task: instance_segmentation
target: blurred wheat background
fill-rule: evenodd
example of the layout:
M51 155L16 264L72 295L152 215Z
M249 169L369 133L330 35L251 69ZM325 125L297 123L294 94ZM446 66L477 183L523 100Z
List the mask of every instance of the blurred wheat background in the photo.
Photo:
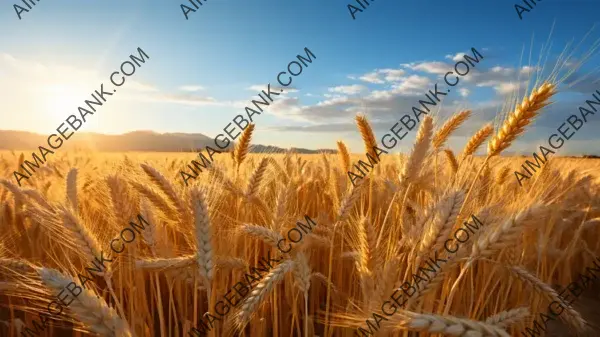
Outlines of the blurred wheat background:
M2 336L20 336L52 299L57 285L90 267L94 249L109 252L109 242L140 213L152 224L119 254L111 254L110 272L87 283L89 300L75 301L59 319L52 320L42 336L83 336L96 333L107 336L185 336L234 284L269 251L274 255L278 252L271 242L309 215L318 224L292 251L275 278L261 280L262 295L252 294L212 330L209 336L351 336L415 270L420 259L442 251L442 243L474 213L483 221L484 227L460 247L459 257L448 263L407 308L390 317L377 333L381 336L408 336L418 331L419 335L494 336L520 335L568 283L588 267L600 252L598 240L600 217L598 159L553 158L520 187L513 174L524 159L499 156L549 102L555 86L543 83L512 112L499 130L485 124L462 149L447 149L445 142L470 116L470 111L460 111L446 121L427 117L421 122L411 154L383 154L372 172L352 186L346 170L365 155L350 155L364 149L350 149L340 140L338 155L248 154L253 128L247 128L233 152L216 155L214 165L185 186L178 172L194 158L194 154L60 152L21 187L3 179L0 194L0 315ZM581 305L590 299L584 294L574 308L565 311L549 330L562 333L594 329L598 315ZM2 152L0 160L3 176L7 177L24 161L20 152ZM365 116L357 116L356 122L367 152L372 151L376 138ZM472 155L487 146L487 157Z

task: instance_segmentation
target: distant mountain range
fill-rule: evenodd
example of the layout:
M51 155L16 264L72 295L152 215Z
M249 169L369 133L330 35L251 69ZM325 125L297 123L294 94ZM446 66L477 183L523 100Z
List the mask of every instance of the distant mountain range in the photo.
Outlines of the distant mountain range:
M78 149L111 152L134 151L163 152L195 152L200 149L204 149L207 145L217 149L213 141L210 137L197 133L192 134L184 133L158 133L151 131L136 131L118 135L108 135L96 133L83 133L76 132L67 140L63 144L59 149ZM48 135L44 135L23 131L0 130L0 150L36 150L40 145L52 150L47 143ZM250 151L258 153L282 153L288 150L270 145L252 145ZM295 153L308 154L313 154L321 152L335 153L338 151L332 149L314 150L299 148L292 148ZM57 138L53 138L54 145ZM73 131L69 130L66 135ZM228 149L234 148L230 145Z

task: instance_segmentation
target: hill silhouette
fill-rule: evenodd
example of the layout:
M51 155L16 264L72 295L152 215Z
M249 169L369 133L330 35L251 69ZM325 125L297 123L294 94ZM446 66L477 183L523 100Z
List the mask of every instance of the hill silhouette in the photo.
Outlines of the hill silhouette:
M146 152L196 152L206 146L210 146L216 149L213 139L205 135L198 133L159 133L152 131L134 131L119 135L110 135L95 133L76 132L67 140L63 144L58 151L66 149L86 149L107 152L139 151ZM50 149L47 142L48 135L44 135L25 131L0 130L0 150L36 150L40 145ZM270 145L252 145L250 151L256 153L284 153L286 149ZM329 149L320 150L313 150L301 148L292 148L296 153L311 154L322 152L333 153L338 151ZM226 152L234 147L230 145Z

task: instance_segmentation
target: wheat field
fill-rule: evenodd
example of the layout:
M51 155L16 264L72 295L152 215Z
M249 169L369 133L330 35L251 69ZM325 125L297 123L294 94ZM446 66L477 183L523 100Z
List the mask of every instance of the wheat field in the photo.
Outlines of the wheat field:
M178 173L194 158L195 154L59 152L19 188L10 175L23 161L22 152L2 152L0 162L3 174L0 191L0 315L2 336L35 336L26 332L67 284L74 282L103 250L112 260L105 270L86 281L86 287L60 315L50 317L40 336L199 336L191 331L223 297L262 257L278 254L277 241L307 215L318 224L296 244L226 315L210 322L209 336L360 336L359 328L370 329L364 320L384 317L373 326L375 336L521 336L559 296L559 288L568 285L600 255L599 159L552 158L521 187L513 175L524 159L501 155L547 105L555 89L552 84L542 84L511 112L498 129L486 124L460 150L446 147L447 140L471 114L462 110L445 121L425 117L418 130L412 151L407 154L383 154L371 172L353 186L346 173L351 165L364 158L363 149L348 149L343 141L338 142L339 154L302 155L294 154L248 154L253 128L248 128L233 152L218 154L212 166L185 187ZM381 306L424 261L437 252L443 256L444 242L475 214L483 223L431 279L419 284L418 293L393 315L381 314ZM109 251L109 243L140 214L150 223L118 255ZM572 333L594 328L594 317L582 314L575 304L554 320ZM377 140L365 116L357 116L356 122L367 153L372 153Z

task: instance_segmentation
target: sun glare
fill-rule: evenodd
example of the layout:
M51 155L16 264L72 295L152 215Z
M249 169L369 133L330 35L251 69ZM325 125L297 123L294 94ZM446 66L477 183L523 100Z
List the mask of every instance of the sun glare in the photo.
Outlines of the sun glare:
M56 84L49 87L45 90L44 109L44 118L57 121L66 119L70 115L75 113L82 97L82 90L72 85L60 84Z

